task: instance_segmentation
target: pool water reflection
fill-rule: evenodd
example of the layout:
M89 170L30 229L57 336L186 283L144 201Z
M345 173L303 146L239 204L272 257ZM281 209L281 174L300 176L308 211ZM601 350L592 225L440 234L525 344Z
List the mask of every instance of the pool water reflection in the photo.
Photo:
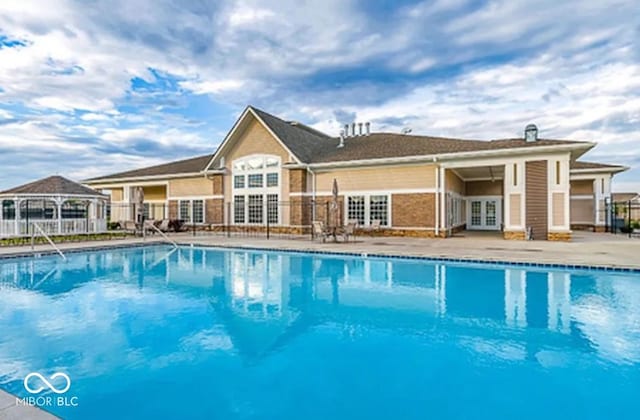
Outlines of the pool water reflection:
M27 397L22 381L29 372L67 372L73 381L69 394L78 397L79 406L47 408L65 418L91 419L132 418L456 418L635 418L638 412L637 391L640 387L640 277L636 274L535 269L531 268L432 263L423 261L187 248L176 250L162 246L69 255L67 264L53 258L0 261L0 388Z

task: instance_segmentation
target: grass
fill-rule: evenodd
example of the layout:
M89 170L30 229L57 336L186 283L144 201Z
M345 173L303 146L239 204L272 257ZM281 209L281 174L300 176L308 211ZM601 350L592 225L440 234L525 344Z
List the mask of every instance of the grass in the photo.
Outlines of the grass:
M120 232L105 232L107 233L89 234L61 235L56 235L50 236L51 240L55 243L82 242L96 241L116 239L121 239L132 236L130 233ZM20 246L29 245L31 244L31 237L18 237L14 238L6 238L0 239L0 247ZM34 237L34 244L43 244L48 243L45 237L39 236Z

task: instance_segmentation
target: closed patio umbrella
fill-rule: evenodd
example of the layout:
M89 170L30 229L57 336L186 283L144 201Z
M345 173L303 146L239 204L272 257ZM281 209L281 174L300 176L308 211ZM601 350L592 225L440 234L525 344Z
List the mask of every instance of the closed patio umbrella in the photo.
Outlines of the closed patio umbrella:
M142 187L137 187L136 190L136 196L135 194L136 202L135 210L136 212L135 219L137 223L142 223L143 221L144 209L144 191Z
M334 178L333 182L332 191L332 197L329 208L329 226L333 229L338 228L341 224L339 218L339 208L338 195L339 193L337 180Z

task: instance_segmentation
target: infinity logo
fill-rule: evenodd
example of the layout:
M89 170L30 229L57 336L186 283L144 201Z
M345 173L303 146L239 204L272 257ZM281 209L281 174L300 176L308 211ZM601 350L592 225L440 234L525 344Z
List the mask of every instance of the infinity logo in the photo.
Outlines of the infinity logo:
M64 388L60 389L57 388L43 376L39 373L33 372L27 375L24 380L24 386L27 391L32 394L36 394L41 392L45 389L44 385L34 389L29 386L29 380L34 377L39 379L53 392L57 394L62 394L66 392L70 389L71 383L69 376L62 372L58 372L52 375L49 379L52 381L60 377L66 379L66 385Z

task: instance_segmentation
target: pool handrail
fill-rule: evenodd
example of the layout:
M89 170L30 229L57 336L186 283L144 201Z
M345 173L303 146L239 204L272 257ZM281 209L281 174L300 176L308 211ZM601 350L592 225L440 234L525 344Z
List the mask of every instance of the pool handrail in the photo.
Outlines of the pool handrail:
M49 243L57 252L63 259L64 261L68 260L64 254L60 249L59 247L55 245L55 244L42 228L40 227L38 223L33 222L32 224ZM34 243L34 239L35 235L33 232L31 238L31 243L32 251L35 251Z

